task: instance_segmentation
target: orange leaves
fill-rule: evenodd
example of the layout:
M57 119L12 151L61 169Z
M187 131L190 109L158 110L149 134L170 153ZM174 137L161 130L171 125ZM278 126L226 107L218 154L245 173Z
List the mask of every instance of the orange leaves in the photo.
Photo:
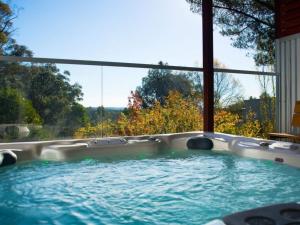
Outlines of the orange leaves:
M217 132L233 134L237 134L238 132L238 125L240 121L239 115L231 113L224 110L219 110L221 111L217 111L214 117L215 125L215 131Z
M142 109L142 100L137 93L132 92L129 101L128 107L129 111L128 115L121 113L117 121L114 123L110 121L105 121L105 135L118 135L125 136L170 133L192 131L201 130L203 125L201 113L194 99L190 98L183 98L179 92L171 91L167 97L165 105L161 105L158 101L150 108ZM74 135L78 138L96 136L100 134L102 129L101 123L95 127L87 126L87 127L78 129Z
M260 120L255 119L255 113L251 110L246 117L245 121L242 121L240 117L236 114L231 113L223 110L216 112L215 117L214 115L215 123L215 131L217 132L233 134L240 135L248 137L259 137L266 138L268 133L272 131L274 128L274 123L270 120L258 121Z
M104 136L114 136L115 134L115 125L112 121L108 120L107 121L103 121L103 122L98 124L95 126L91 126L91 124L89 124L85 127L80 128L76 130L74 134L74 138L80 139L83 138L92 138Z
M140 111L142 107L142 102L143 102L139 94L135 91L136 92L131 91L131 95L128 98L128 108L134 115Z
M202 131L203 123L202 113L199 106L199 99L195 96L184 98L178 91L170 91L163 106L158 101L150 108L142 109L142 100L137 93L132 92L129 98L128 113L121 113L117 121L113 122L109 120L97 125L93 127L89 125L87 127L78 129L75 134L77 138L101 136L102 133L105 136L122 136L145 135L168 133L175 133L193 131ZM242 135L250 137L265 137L265 129L261 127L268 127L268 131L272 129L272 123L261 122L255 119L255 114L252 112L249 113L245 121L243 122L239 115L225 110L217 110L214 117L215 123L215 131L217 132Z
M241 126L240 133L241 135L249 137L264 137L265 134L262 131L262 123L258 120L255 119L255 113L251 111L250 111L247 116L246 122Z

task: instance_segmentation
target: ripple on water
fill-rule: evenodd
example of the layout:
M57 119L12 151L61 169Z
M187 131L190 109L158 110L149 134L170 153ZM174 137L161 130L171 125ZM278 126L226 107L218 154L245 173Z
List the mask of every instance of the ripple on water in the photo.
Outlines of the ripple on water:
M166 156L153 159L118 161L108 163L94 160L64 163L50 163L34 162L0 169L0 218L1 224L125 224L203 224L212 219L234 212L273 203L295 201L300 201L300 169L265 161L241 158L236 156L210 153L189 153L179 158Z

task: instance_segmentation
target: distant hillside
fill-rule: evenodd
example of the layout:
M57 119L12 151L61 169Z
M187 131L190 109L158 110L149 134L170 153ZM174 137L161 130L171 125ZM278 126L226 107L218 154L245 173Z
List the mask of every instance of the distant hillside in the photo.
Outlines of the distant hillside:
M124 107L103 107L107 110L118 111L122 111L126 108Z
M105 110L110 111L122 111L126 108L124 107L104 107ZM87 110L96 110L100 107L86 107Z
M95 125L95 124L99 123L103 120L108 120L116 121L118 118L120 114L124 109L123 107L109 107L105 108L101 107L87 107L86 109L90 119L91 124Z

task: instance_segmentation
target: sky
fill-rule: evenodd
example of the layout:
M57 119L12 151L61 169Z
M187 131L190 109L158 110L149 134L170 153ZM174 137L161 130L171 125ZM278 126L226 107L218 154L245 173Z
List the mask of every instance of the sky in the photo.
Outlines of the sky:
M201 15L192 13L187 2L183 0L89 0L82 1L75 0L9 0L18 12L18 16L14 24L16 29L14 36L18 43L28 46L34 53L34 57L58 58L141 63L156 64L160 61L166 62L170 65L185 66L202 66L202 26ZM105 67L88 66L66 65L57 65L63 70L68 70L72 73L70 78L72 83L77 82L82 85L84 96L82 103L85 106L101 106L101 71L103 71L103 103L105 107L123 107L127 105L127 101L130 91L141 85L142 78L147 75L147 69L137 69ZM224 64L228 68L235 69L256 70L252 57L246 57L247 52L231 46L231 40L220 35L215 27L214 38L214 57ZM244 88L244 97L259 96L260 90L256 77L251 75L235 76Z

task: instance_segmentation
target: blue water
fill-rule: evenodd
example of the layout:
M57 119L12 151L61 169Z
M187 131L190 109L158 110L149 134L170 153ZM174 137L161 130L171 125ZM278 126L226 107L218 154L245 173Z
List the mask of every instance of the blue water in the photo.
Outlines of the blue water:
M190 153L178 157L174 156L163 156L153 159L132 160L107 162L92 160L85 160L77 162L52 163L42 162L29 163L0 169L0 225L31 224L98 224L202 224L216 218L238 211L274 203L300 201L300 170L295 168L267 161L248 159L230 155L209 153Z

